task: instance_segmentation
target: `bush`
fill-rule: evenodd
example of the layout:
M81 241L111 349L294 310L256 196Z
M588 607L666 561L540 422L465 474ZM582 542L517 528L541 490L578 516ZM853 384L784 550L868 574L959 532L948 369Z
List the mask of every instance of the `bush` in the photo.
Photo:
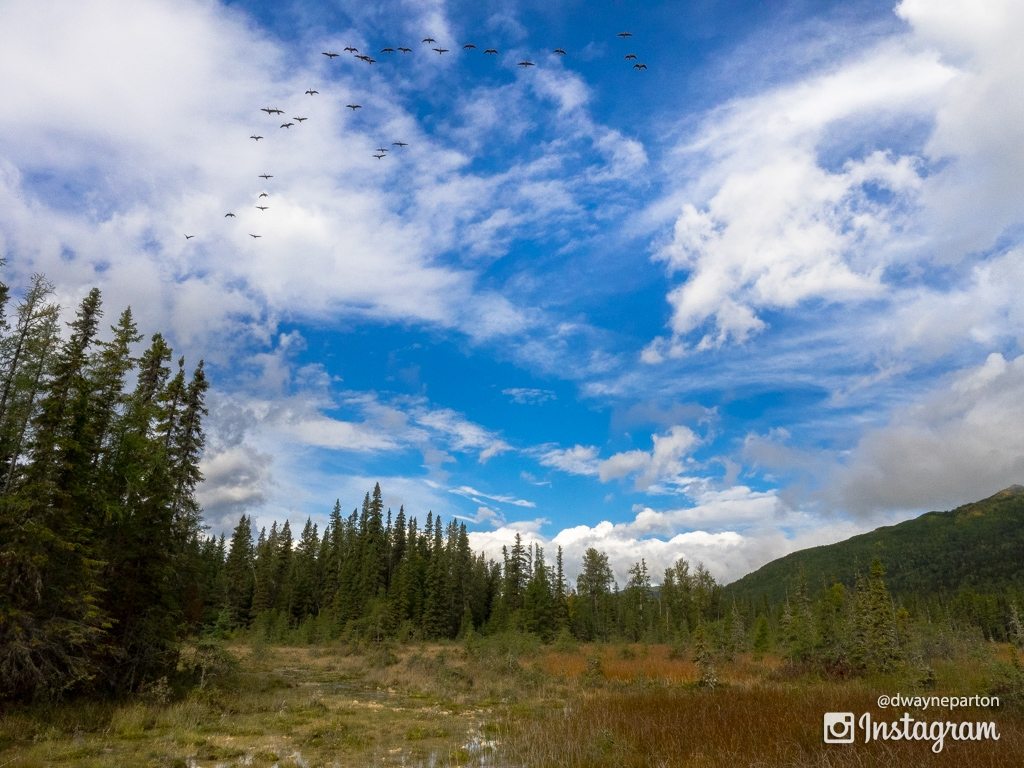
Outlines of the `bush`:
M202 639L191 645L184 648L179 659L178 672L190 684L202 690L209 686L229 686L236 681L239 670L238 662L219 640L211 637Z

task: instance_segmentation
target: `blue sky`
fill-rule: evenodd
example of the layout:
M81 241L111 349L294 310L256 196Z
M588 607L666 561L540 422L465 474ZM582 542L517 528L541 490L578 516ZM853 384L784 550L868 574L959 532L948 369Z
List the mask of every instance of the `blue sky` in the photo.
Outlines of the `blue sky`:
M570 573L588 545L607 551L619 576L643 556L655 574L683 556L729 581L781 554L987 495L1024 478L1024 314L1018 296L1024 280L1024 96L1019 88L1024 10L1013 2L567 2L483 3L417 2L9 2L0 7L0 206L0 244L9 284L21 291L33 272L46 272L69 309L95 284L103 290L109 318L130 304L146 332L163 331L190 361L205 358L213 382L201 497L212 532L230 531L243 511L258 521L324 519L337 497L348 510L379 480L390 508L467 520L474 545L495 555L519 531L548 550L563 546Z

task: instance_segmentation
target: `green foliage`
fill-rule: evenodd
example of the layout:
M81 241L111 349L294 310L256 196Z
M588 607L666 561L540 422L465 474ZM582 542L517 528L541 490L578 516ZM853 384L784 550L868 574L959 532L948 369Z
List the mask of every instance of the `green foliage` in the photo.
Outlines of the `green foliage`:
M134 691L174 672L179 640L190 627L188 616L202 620L205 604L217 602L200 581L200 520L193 492L201 477L197 464L204 440L201 425L206 384L201 363L187 384L182 360L176 378L168 380L169 349L157 334L150 349L137 360L131 350L141 339L129 309L122 312L106 341L101 336L102 303L99 291L93 288L80 305L62 341L56 321L60 309L47 301L53 286L37 275L17 309L15 325L0 322L0 698L51 699L81 691ZM126 391L126 381L135 377L135 390Z
M784 601L800 571L804 572L809 591L814 594L836 583L853 589L856 574L877 558L887 565L886 582L894 599L906 605L914 612L943 613L978 627L995 640L1008 640L1009 603L1024 600L1024 562L1019 555L1024 549L1024 486L1012 486L989 498L946 512L931 512L897 525L884 527L835 544L803 550L776 560L724 588L726 596L742 605L761 606L762 600L775 607Z

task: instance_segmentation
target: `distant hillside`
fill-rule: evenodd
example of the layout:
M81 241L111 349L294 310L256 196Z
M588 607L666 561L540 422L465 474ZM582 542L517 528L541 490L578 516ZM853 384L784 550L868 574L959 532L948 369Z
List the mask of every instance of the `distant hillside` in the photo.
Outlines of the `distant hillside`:
M773 561L724 588L726 599L759 603L766 598L771 605L784 600L802 568L812 594L836 582L851 585L857 571L866 572L874 556L880 557L887 571L886 581L893 596L900 597L949 595L965 587L985 594L1000 594L1009 588L1017 592L1024 590L1024 486L1014 485L984 500L965 505L951 511L927 513L894 526L888 526L833 544L799 551Z

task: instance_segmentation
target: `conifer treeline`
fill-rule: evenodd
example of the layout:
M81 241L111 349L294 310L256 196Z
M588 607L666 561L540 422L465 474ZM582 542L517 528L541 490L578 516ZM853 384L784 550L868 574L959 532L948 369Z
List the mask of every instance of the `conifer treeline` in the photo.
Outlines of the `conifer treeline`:
M182 359L172 366L172 350L158 333L139 358L132 352L141 339L129 308L122 311L107 340L100 330L103 313L100 292L94 288L82 301L67 334L62 334L51 282L37 274L21 302L8 312L9 288L0 283L0 698L55 698L70 692L127 691L176 668L178 641L187 627L188 600L197 598L201 513L193 493L201 477L197 463L205 441L201 424L207 385L201 361L189 378Z
M564 631L584 640L623 638L638 640L687 633L718 610L718 586L703 565L691 573L685 560L668 570L665 583L655 591L643 560L633 565L626 588L618 590L606 554L588 549L574 590L568 589L560 546L551 563L540 544L524 544L520 534L497 562L471 550L466 525L428 512L423 526L401 508L395 516L384 508L379 483L347 517L337 501L322 536L310 519L294 542L289 522L255 533L251 519L243 514L229 541L208 539L203 548L211 585L207 593L225 596L214 621L221 630L252 628L271 639L283 639L289 630L300 630L305 639L326 639L345 634L380 639L386 637L438 639L459 637L470 631L526 631L549 641ZM206 619L212 620L217 606L209 605Z

